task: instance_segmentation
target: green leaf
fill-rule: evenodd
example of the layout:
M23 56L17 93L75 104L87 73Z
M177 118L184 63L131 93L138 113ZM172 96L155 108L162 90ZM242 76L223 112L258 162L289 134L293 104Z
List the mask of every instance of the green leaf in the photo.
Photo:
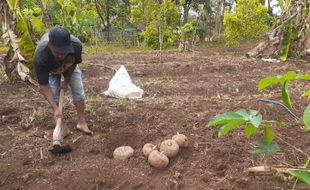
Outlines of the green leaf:
M240 126L246 122L245 120L234 120L221 127L219 131L218 136L221 137L228 133L230 131Z
M305 126L305 130L309 130L310 128L310 103L305 110L303 115L303 119Z
M224 113L220 115L216 116L211 119L207 125L207 127L214 126L222 124L227 123L233 120L242 120L243 118L242 116L234 112L226 112L228 113Z
M291 24L288 29L288 30L284 32L282 43L282 47L280 49L279 54L279 58L281 61L285 61L286 60L290 49L291 43L294 39L296 35L296 29L292 27L292 24Z
M295 169L293 170L289 170L289 173L293 176L309 185L310 185L310 172L309 170Z
M284 103L289 109L292 109L292 106L289 94L288 85L288 81L285 81L283 85L282 86L282 92L281 96Z
M310 88L302 95L308 97L309 100L310 98Z
M53 1L50 0L41 0L41 1L43 8L43 9L47 9L48 2L49 3Z
M257 133L257 128L252 124L250 123L245 127L244 132L244 133L247 138L250 138L253 134Z
M301 75L296 78L296 79L301 80L310 80L310 74L303 74L305 75Z
M264 154L264 159L266 159L278 151L280 151L280 149L277 143L273 142L269 144L268 144L263 140L259 140L257 143L259 146L255 148L252 152L252 154Z
M254 110L251 110L249 111L251 116L252 114L253 116L258 114L258 111Z
M19 10L18 15L19 13L19 19L17 23L16 29L21 35L19 45L21 48L22 55L31 62L32 62L33 56L35 49L35 45L32 39L31 35L29 31L28 24L26 23L30 22L24 17L23 16Z
M245 109L241 109L235 112L236 113L242 116L244 120L248 120L249 119L249 115L247 111Z
M282 79L284 79L286 81L295 80L297 75L295 71L288 71L287 73L283 75Z
M269 121L263 120L261 123L262 125L267 126L272 126L270 125L275 124L277 126L282 126L286 123L280 121L270 120Z
M36 17L32 17L31 22L32 25L34 30L40 34L43 34L44 32L44 25L41 19L42 18Z
M275 125L280 126L284 126L286 124L284 122L278 121L274 121Z
M250 117L249 119L252 124L257 128L258 128L262 121L262 116L260 113L259 115Z
M279 0L278 2L279 2L280 9L283 10L284 6L283 0Z
M16 10L17 8L17 7L19 0L6 0L9 6L10 10Z
M265 142L267 142L267 144L271 144L273 142L274 136L274 130L272 126L265 126L264 129L264 134Z
M267 77L259 81L258 88L259 91L264 90L262 89L266 89L265 88L278 83L280 82L279 78L277 76L273 76L271 77Z

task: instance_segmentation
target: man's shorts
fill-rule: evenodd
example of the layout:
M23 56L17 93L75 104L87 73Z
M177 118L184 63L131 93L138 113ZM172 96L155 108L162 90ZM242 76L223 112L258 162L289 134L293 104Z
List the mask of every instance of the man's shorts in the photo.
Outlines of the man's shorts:
M72 74L68 83L71 90L73 101L78 101L83 100L85 99L85 95L82 80L82 74L78 64ZM58 104L59 100L60 91L61 85L61 79L59 74L50 74L49 77L49 84L52 90L55 102Z

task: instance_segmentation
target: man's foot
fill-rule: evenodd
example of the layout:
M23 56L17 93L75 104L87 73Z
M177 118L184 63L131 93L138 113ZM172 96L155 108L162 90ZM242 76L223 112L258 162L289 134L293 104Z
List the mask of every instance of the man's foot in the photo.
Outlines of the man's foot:
M62 123L61 130L61 135L62 139L63 139L70 135L71 133L66 124L67 123Z
M89 135L92 135L93 133L88 127L86 123L82 124L77 123L79 124L77 124L77 129Z

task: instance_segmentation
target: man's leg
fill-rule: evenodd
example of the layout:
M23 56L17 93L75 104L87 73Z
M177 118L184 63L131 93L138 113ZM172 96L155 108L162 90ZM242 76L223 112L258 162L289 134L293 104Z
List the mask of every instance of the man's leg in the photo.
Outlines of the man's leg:
M83 85L82 81L81 70L80 70L78 65L77 65L71 76L69 83L69 85L71 89L73 98L73 102L75 106L77 113L78 120L77 123L77 129L87 134L92 134L92 131L88 128L87 123L85 117L85 97Z
M77 111L78 118L77 129L79 129L79 130L88 134L92 134L92 130L91 132L87 125L85 117L85 101L83 100L79 100L81 101L73 101Z
M54 100L58 106L59 103L60 87L61 82L60 81L60 75L49 74L49 84L52 90L54 98ZM65 121L62 118L61 131L61 135L62 139L69 135L70 133L70 132L67 126Z

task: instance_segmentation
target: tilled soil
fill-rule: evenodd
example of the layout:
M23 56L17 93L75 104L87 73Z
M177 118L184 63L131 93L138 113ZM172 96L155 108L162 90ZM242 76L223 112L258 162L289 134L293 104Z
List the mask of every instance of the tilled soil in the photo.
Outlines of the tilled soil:
M281 89L277 86L261 91L257 90L258 80L268 76L283 74L290 70L300 73L309 73L310 66L308 62L291 60L284 63L269 63L258 60L247 59L244 55L251 47L242 46L232 48L210 47L190 52L164 51L163 63L159 62L158 52L152 51L130 52L88 55L84 55L84 61L81 65L87 99L86 111L88 124L94 132L93 136L84 135L75 129L76 115L69 92L65 98L64 116L73 134L64 140L72 145L73 152L63 155L51 155L49 151L54 124L49 106L36 87L20 82L8 82L1 70L0 85L0 189L93 189L116 190L143 189L230 190L292 189L294 181L281 174L267 175L258 175L245 172L246 168L264 165L263 156L251 154L257 140L262 137L261 131L250 139L245 138L242 129L237 129L222 138L217 137L219 127L205 128L211 117L224 112L237 110L241 108L259 110L265 119L283 121L286 125L276 128L276 138L281 150L266 162L272 166L302 167L310 153L310 142L309 133L303 130L303 124L298 122L279 106L258 102L259 98L272 98L280 100ZM159 144L163 140L170 138L178 132L188 136L190 143L189 148L182 148L178 155L170 160L169 166L165 169L158 170L151 167L142 153L142 148L145 143ZM103 94L114 74L113 68L119 68L120 65L125 65L134 83L145 91L143 100L113 99ZM309 87L309 82L292 82L289 87L294 107L293 111L301 117L308 103L308 99L302 96ZM133 146L135 154L126 161L113 160L113 152L115 148L124 145ZM303 184L297 183L296 189L308 189Z

